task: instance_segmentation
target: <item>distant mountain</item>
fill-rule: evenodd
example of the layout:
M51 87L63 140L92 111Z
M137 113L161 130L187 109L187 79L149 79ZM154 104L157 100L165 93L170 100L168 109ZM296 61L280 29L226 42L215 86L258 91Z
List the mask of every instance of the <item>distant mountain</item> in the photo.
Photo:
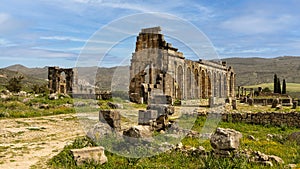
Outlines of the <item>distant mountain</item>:
M292 56L283 56L285 57L269 58L231 58L221 59L222 61L226 61L228 66L232 66L235 71L236 75L236 86L242 86L255 85L263 83L272 83L275 72L281 80L285 78L287 83L300 83L300 57ZM124 86L129 85L128 76L129 78L129 66L124 66L120 67L105 68L89 67L82 67L78 68L79 78L93 85L97 84L101 89L110 90L113 82L113 86L118 86L118 88L122 85ZM4 84L10 78L19 74L26 76L24 80L29 85L36 82L39 83L44 82L45 84L48 74L48 67L40 68L28 68L22 65L14 65L1 69L0 70L0 85ZM121 82L123 84L116 84Z
M228 66L232 66L236 73L236 85L239 86L254 85L264 83L272 83L275 72L281 80L285 78L288 83L300 83L300 57L292 56L283 56L285 57L269 58L231 58L223 59L221 60L226 61Z
M6 69L12 71L18 72L26 75L31 76L42 79L44 79L44 80L48 78L48 67L40 68L29 68L19 64L14 65L10 66L9 66L3 69Z

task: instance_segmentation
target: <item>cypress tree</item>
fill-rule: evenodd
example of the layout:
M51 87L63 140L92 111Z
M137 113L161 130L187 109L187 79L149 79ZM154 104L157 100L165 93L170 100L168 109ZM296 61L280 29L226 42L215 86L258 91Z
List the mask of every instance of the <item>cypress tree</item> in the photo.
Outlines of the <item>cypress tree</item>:
M286 94L286 83L285 79L283 79L282 92L282 94Z
M277 86L277 91L278 89L277 93L281 94L281 87L280 78L276 78L278 79Z
M278 79L277 81L277 76L278 75L274 74L274 93L277 93L278 90L277 89L278 84L277 86Z

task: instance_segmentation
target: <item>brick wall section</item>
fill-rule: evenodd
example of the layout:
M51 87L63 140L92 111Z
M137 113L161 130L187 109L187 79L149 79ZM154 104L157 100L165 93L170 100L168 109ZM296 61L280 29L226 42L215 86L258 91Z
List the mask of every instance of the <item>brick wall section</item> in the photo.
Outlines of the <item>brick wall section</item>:
M235 123L236 122L241 122L253 124L259 124L264 125L269 124L277 126L285 125L291 127L299 127L300 129L300 113L296 112L283 113L283 112L278 113L276 112L259 112L257 113L249 112L247 113L222 113L222 121ZM199 116L207 116L207 114L205 113L199 113Z

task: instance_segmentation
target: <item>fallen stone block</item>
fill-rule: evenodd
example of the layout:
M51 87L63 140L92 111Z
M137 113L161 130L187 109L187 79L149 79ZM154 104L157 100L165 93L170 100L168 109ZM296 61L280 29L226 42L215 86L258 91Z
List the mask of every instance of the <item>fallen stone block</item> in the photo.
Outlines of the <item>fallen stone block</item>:
M80 165L84 163L85 162L89 162L93 161L97 163L102 164L106 163L108 160L106 156L105 155L104 151L104 147L98 146L100 147L87 147L80 149L71 149L71 151L73 155L77 165Z

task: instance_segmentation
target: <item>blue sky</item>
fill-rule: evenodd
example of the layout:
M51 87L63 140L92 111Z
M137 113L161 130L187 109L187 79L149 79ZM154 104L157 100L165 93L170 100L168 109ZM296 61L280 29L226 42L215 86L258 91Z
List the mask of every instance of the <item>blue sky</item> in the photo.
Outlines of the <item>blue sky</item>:
M206 35L213 45L221 58L234 57L274 57L288 55L299 56L300 52L300 1L294 0L285 1L283 0L213 0L197 1L191 0L183 1L179 0L164 2L166 1L128 1L94 0L41 0L37 1L29 0L24 1L20 0L2 0L0 7L0 67L5 67L14 64L22 64L29 67L42 67L48 65L57 65L63 67L73 67L81 51L85 46L87 41L98 31L115 20L131 15L148 12L155 12L169 14L186 20L194 25ZM123 54L128 58L134 49L134 37L130 37L126 45L114 45L121 46L119 51L114 48L115 53L110 54L110 59L113 60ZM170 39L174 46L185 53L187 50L183 49Z

